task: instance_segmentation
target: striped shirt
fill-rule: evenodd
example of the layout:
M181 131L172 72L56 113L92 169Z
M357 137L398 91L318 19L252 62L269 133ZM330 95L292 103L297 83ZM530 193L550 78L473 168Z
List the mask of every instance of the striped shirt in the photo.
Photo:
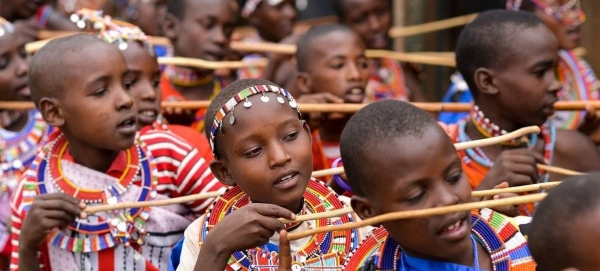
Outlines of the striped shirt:
M148 234L143 237L143 245L132 244L128 246L122 243L94 252L74 252L59 248L47 240L41 245L38 254L41 270L167 270L171 248L183 235L185 228L191 223L193 218L202 214L211 202L211 200L202 200L180 205L151 208L150 215L144 227ZM209 166L195 148L171 132L149 130L142 133L139 137L147 146L148 154L152 156L157 172L156 199L172 198L222 189L223 185L216 180L210 171ZM38 184L36 169L32 168L23 178L16 190L11 201L12 215L12 227L11 242L13 246L11 258L11 270L18 270L18 258L19 236L24 218L35 197L41 193L39 187L43 185L48 193L57 193L57 189L49 179L43 184ZM122 174L127 162L123 151L115 159L107 172L103 173L95 171L74 163L68 151L61 161L65 174L80 188L101 189L112 183L101 183L105 180L114 180ZM135 201L139 195L142 174L138 172L133 183L122 196L123 201ZM86 234L66 229L61 231L67 236L88 240L103 238L99 235ZM100 214L87 217L87 222L95 222L107 220ZM74 178L70 176L65 165L71 165L73 174L84 178ZM48 174L44 174L47 180Z

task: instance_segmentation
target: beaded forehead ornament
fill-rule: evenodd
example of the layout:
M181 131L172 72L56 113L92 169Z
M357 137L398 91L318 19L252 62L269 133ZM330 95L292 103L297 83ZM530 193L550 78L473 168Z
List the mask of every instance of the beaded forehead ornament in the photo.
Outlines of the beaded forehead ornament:
M242 17L247 18L255 11L258 6L264 0L247 0L245 4L242 9L241 13ZM279 4L284 1L282 0L265 0L269 5L274 6L275 6Z
M110 16L102 16L103 12L89 9L81 9L75 14L71 15L71 19L79 28L83 29L88 25L92 25L95 30L99 30L98 38L107 43L110 44L118 43L118 48L125 51L128 47L127 41L137 41L141 42L148 47L150 53L154 56L152 45L148 42L149 38L138 26L117 20L113 20Z
M8 33L9 34L14 32L14 25L6 20L4 18L0 17L0 38Z
M249 109L252 105L248 98L251 96L258 94L262 94L261 101L265 103L269 102L270 98L265 94L268 92L272 92L278 95L276 99L280 104L285 104L285 101L283 97L287 98L289 105L297 111L299 119L302 116L295 100L289 92L276 86L270 85L258 85L242 90L228 101L225 104L217 113L213 122L210 132L209 142L215 158L217 157L214 142L217 132L222 126L223 120L228 113L231 112L229 119L229 124L232 125L235 123L234 109L236 105L243 102L243 106Z

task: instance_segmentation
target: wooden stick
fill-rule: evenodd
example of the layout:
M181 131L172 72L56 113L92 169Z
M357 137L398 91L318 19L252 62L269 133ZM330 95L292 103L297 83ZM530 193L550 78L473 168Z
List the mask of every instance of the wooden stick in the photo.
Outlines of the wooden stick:
M562 181L551 182L535 184L512 187L486 190L474 191L472 193L472 197L483 197L492 196L504 193L522 193L538 191L553 188L559 185Z
M286 44L266 42L252 42L232 41L230 44L230 48L237 51L243 52L247 52L260 53L267 52L286 55L295 55L297 46L294 44Z
M224 192L221 191L213 191L215 192L210 192L174 198L164 200L160 200L137 202L123 202L112 205L105 205L91 206L84 209L83 211L89 214L108 211L144 207L152 207L169 205L180 204L188 202L211 198L215 198L219 196Z
M158 58L158 64L167 64L181 66L200 68L207 69L236 69L246 67L264 67L268 65L268 60L264 58L248 61L209 61L200 59L177 57L162 57Z
M465 25L469 23L475 19L478 14L474 13L475 14L470 14L447 19L416 25L410 26L393 27L389 31L389 36L393 38L403 37L423 34L437 31L451 28Z
M289 240L296 240L305 237L314 235L319 233L346 230L380 224L384 222L402 219L408 219L424 217L441 215L465 211L469 211L474 209L489 208L500 206L513 205L517 205L527 203L538 202L542 200L546 197L547 193L539 193L537 194L514 197L494 200L473 202L469 203L427 209L390 213L370 218L362 221L334 226L321 227L305 231L294 233L289 233L288 236Z
M550 166L542 164L537 164L538 169L544 170L545 171L563 175L568 176L572 176L585 175L585 173L583 173L571 170L553 166Z
M365 53L368 58L389 58L404 62L418 63L422 64L442 66L455 67L456 65L454 57L437 56L431 54L411 53L399 52L384 50L367 50Z
M352 213L355 211L350 207L347 207L343 208L331 211L316 213L298 216L297 216L295 220L281 219L280 220L283 224L294 222L300 222L314 220L318 219L334 217L338 217L347 214Z

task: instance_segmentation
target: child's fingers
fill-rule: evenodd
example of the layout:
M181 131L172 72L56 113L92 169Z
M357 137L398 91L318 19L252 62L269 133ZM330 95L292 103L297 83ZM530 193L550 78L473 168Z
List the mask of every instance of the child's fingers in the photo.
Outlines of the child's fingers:
M272 204L256 204L255 206L257 213L262 214L260 215L276 218L283 218L291 220L295 220L295 214L288 210L288 209Z
M291 271L291 265L292 261L291 250L289 240L287 237L287 231L285 230L281 230L280 232L279 253L279 266L278 270L281 271Z
M586 114L585 118L587 119L585 120L593 120L597 118L596 111L594 107L588 104L585 108Z

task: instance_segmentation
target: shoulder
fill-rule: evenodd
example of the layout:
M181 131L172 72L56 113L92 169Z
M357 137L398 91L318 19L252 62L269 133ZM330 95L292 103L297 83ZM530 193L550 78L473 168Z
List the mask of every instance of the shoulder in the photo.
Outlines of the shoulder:
M561 129L556 129L555 155L560 157L564 159L572 159L570 158L577 160L582 158L580 157L587 157L591 155L598 158L598 152L594 144L588 137L577 131Z

